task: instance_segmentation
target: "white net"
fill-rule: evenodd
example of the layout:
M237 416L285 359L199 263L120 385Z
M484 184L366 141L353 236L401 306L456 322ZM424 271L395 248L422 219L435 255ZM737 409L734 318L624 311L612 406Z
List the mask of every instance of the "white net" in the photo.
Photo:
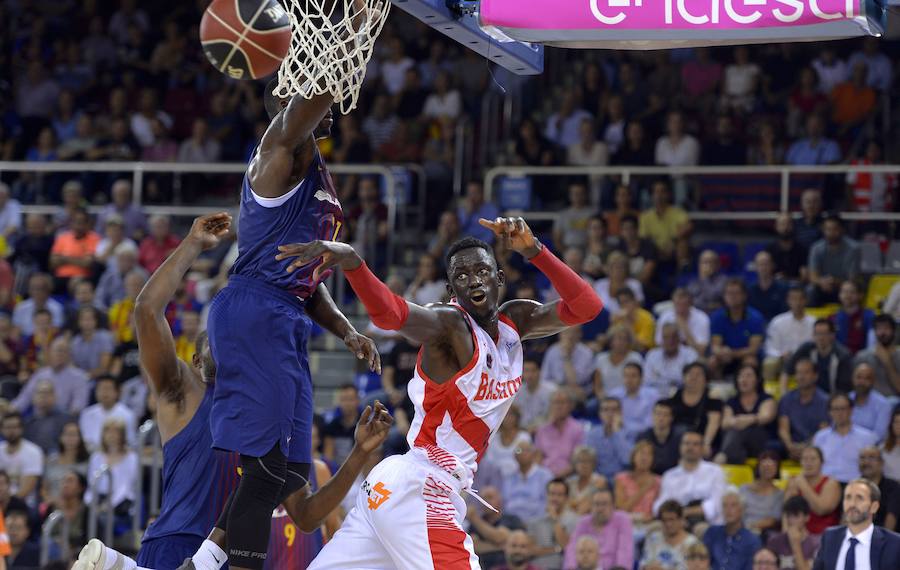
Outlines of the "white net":
M390 0L281 0L289 15L292 37L289 51L278 72L278 85L273 93L281 98L299 95L308 98L330 92L344 114L355 108L368 63L376 40L382 29L391 5Z

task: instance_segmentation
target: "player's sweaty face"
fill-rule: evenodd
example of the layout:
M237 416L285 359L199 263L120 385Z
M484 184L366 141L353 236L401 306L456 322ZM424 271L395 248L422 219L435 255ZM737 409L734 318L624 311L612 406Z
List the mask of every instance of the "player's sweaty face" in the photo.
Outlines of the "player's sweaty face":
M451 258L448 270L448 278L453 292L461 306L469 313L484 316L489 316L496 310L499 300L499 292L502 282L502 278L493 256L482 248L469 248L458 252Z

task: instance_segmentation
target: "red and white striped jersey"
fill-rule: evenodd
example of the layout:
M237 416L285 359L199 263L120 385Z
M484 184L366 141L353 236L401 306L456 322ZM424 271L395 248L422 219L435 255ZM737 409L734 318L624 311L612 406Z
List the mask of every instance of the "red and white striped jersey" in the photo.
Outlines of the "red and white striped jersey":
M420 448L432 460L449 471L453 470L455 459L467 469L469 478L474 474L490 440L504 419L522 382L523 358L523 347L516 327L507 316L500 314L499 337L496 341L459 306L455 305L465 316L473 337L474 353L469 363L448 381L438 385L428 377L421 366L422 354L420 350L415 373L408 385L408 393L416 411L407 438L411 449Z

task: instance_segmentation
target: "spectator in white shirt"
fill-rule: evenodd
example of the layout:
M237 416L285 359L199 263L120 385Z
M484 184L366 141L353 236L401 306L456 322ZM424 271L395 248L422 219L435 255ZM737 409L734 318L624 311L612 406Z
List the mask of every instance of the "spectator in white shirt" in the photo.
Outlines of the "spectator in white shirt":
M462 106L460 92L456 89L451 87L450 75L446 71L442 71L437 74L434 83L434 92L428 95L424 103L423 114L426 117L438 119L443 118L454 119L459 116Z
M568 91L563 98L559 110L548 118L544 134L547 139L565 148L578 142L580 126L583 120L592 118L591 113L576 107L577 103L575 93Z
M881 52L878 38L874 37L864 39L863 50L854 52L850 57L847 63L847 68L851 70L859 63L864 63L868 71L866 83L871 87L882 92L886 92L891 88L893 71L891 61L885 54Z
M10 481L10 492L14 495L27 501L32 499L39 477L43 474L44 460L44 455L39 446L23 438L24 432L24 425L22 415L14 411L6 414L3 419L0 428L4 440L0 445L0 468L8 474Z
M684 288L679 287L675 289L672 295L673 308L663 312L657 321L656 338L656 344L663 345L662 333L666 324L672 323L676 325L681 343L693 349L699 355L705 354L710 341L710 319L706 313L692 305L692 298L689 292Z
M684 507L685 515L690 523L694 524L704 520L711 524L722 524L721 499L726 487L725 475L720 466L703 460L703 437L699 432L688 431L682 435L680 447L680 461L679 465L665 472L661 481L660 494L653 506L654 515L658 515L659 508L666 500L675 500Z
M765 381L772 381L779 377L783 364L790 358L800 345L812 340L813 329L815 321L814 317L806 314L806 294L804 288L797 286L788 290L787 299L788 311L774 317L768 326L765 344L765 359L763 365L763 376Z
M594 289L603 302L604 307L611 315L615 315L621 310L615 294L622 288L629 287L634 293L638 303L643 304L644 300L644 292L640 281L628 276L628 259L621 251L614 251L608 257L606 262L607 270L607 277L597 280L594 285Z
M824 44L817 58L813 60L812 65L818 76L818 84L819 90L829 96L834 88L848 79L849 75L849 69L845 61L837 58L834 49Z
M698 164L700 155L700 145L696 138L684 131L684 120L682 114L676 110L668 114L666 125L666 134L657 140L655 150L655 161L657 165L672 166L694 166Z
M487 451L484 455L484 459L500 470L501 474L505 477L517 469L516 455L515 450L523 443L531 443L531 436L521 429L521 415L517 405L512 405L497 432L496 436L492 439Z
M441 302L447 294L447 282L442 277L438 268L438 261L430 255L424 254L419 260L416 277L407 289L403 296L420 305L424 305Z
M17 200L10 198L10 191L9 186L0 181L0 235L8 239L20 229L22 220L21 205Z
M536 357L525 355L523 362L522 384L515 397L515 404L521 412L521 425L531 433L540 425L545 423L549 405L550 397L557 388L555 384L541 380L541 371L540 362Z
M609 329L609 351L598 354L594 360L594 376L593 380L594 392L598 400L607 395L610 390L624 386L624 368L629 363L643 364L643 359L639 353L632 350L633 342L633 334L631 330L623 325L615 325Z
M737 46L734 50L734 62L726 66L724 72L722 106L725 111L735 110L741 112L752 111L755 101L755 94L760 73L759 66L749 61L749 49L745 46Z
M597 138L596 129L593 118L582 118L579 128L579 136L578 141L568 146L567 151L566 163L571 166L606 166L609 162L609 151L607 145ZM590 181L592 191L600 190L604 176L592 175Z
M90 456L88 471L90 481L94 481L97 474L104 465L108 467L111 473L112 485L110 490L110 478L102 477L96 480L96 484L90 487L85 496L85 502L91 502L96 495L108 497L116 513L120 515L127 514L136 497L134 491L139 465L137 454L126 446L126 423L119 418L111 417L105 420L101 426L100 441L98 449Z
M697 352L692 348L679 342L679 328L676 323L671 321L662 326L661 337L661 346L651 349L645 357L644 366L645 382L648 388L652 388L656 390L661 398L670 398L682 384L683 370L685 366L699 359Z
M587 345L581 342L581 327L570 327L559 333L559 341L550 346L545 354L541 370L541 380L564 386L583 398L590 390L591 380L594 369L593 352Z
M85 443L89 450L94 451L98 449L101 443L102 429L105 422L111 418L115 418L124 422L126 439L130 444L134 442L136 427L136 419L134 413L119 401L120 391L116 380L111 377L107 376L96 379L95 395L98 403L83 410L80 416L79 423Z
M402 89L404 84L406 71L415 66L415 62L405 54L403 42L397 37L392 37L388 42L387 48L389 53L388 57L382 62L380 67L382 80L387 91L391 95L397 95Z
M204 118L198 117L193 121L191 137L181 143L177 157L178 162L197 163L215 162L219 160L221 149L220 143L214 138L209 135L208 123Z
M35 273L29 278L28 287L28 299L17 304L13 312L13 323L19 330L23 336L29 336L33 334L33 315L39 309L45 309L50 312L53 326L60 328L64 325L64 307L57 301L50 298L53 288L53 283L50 275L43 273Z

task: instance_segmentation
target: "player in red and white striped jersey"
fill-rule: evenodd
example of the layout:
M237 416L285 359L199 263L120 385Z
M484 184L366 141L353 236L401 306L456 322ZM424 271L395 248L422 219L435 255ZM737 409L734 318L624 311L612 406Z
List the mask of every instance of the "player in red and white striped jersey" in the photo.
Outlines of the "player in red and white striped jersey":
M560 295L559 301L543 305L529 300L515 300L499 305L506 276L498 267L490 245L467 237L450 246L445 262L452 302L422 307L398 297L377 279L349 244L322 241L281 246L278 259L295 257L288 272L320 257L317 273L339 264L376 326L397 331L413 343L422 344L414 376L407 387L416 412L408 435L411 451L405 455L389 457L377 465L366 477L356 505L332 541L328 543L309 568L331 570L369 568L387 568L456 570L480 568L469 536L461 529L466 507L460 492L469 490L478 463L507 412L521 383L523 340L548 336L596 318L603 306L594 290L539 242L521 218L480 221L543 272Z

